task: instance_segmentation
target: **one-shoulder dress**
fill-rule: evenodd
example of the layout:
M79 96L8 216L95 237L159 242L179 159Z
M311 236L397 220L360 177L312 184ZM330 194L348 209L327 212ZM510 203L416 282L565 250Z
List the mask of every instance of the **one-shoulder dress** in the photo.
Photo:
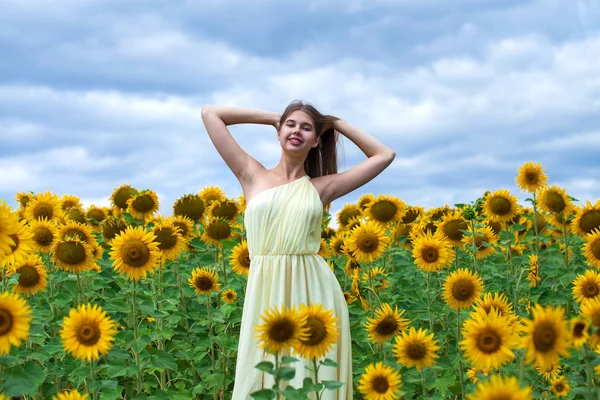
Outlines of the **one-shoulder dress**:
M250 260L250 265L242 316L233 394L231 400L248 400L252 392L273 386L273 376L253 368L261 361L274 361L274 357L258 347L254 326L262 323L261 314L268 308L285 306L290 307L302 304L321 303L324 309L332 309L340 327L337 345L327 353L326 357L336 361L340 368L322 366L319 370L319 380L333 380L345 383L342 387L334 391L326 389L321 399L353 399L351 337L348 310L343 292L334 274L326 262L318 253L320 247L323 206L317 191L307 174L291 182L262 191L247 203L244 217ZM296 356L300 361L290 365L296 367L296 376L288 383L297 388L302 388L304 377L314 377L305 367L311 363ZM317 399L313 391L310 399ZM287 384L282 381L280 387L284 388Z

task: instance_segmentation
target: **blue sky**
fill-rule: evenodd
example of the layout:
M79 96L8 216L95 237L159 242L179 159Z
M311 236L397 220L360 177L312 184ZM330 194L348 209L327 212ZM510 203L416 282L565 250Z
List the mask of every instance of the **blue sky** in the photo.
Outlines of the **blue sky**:
M562 1L315 0L169 1L0 0L0 198L15 206L16 191L67 193L79 196L85 204L107 205L113 189L124 183L158 192L162 214L170 215L174 200L209 185L220 185L230 198L242 194L239 182L223 162L206 133L199 114L203 104L221 104L280 111L293 99L302 99L372 135L397 153L394 162L371 182L333 202L332 213L366 193L395 195L408 203L428 208L473 201L487 190L508 189L526 203L515 182L516 170L526 161L542 162L551 184L557 184L583 203L600 199L600 0ZM230 128L240 146L270 169L278 163L281 152L273 127L241 125ZM344 138L339 170L346 170L366 158L359 148Z

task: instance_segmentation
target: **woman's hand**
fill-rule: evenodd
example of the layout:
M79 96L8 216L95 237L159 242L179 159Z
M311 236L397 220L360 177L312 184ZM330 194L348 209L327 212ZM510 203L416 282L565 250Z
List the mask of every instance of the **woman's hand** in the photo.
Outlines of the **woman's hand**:
M322 135L329 130L334 129L335 129L335 122L340 119L339 118L329 115L327 115L327 120L324 124L321 130L320 135Z
M280 125L281 114L276 112L274 116L273 122L272 124L279 133Z

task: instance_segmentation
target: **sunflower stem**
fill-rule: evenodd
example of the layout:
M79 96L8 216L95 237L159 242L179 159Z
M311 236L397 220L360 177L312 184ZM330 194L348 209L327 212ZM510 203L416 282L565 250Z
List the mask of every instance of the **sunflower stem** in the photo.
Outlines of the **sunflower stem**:
M213 341L212 318L210 310L210 295L206 295L207 301L207 311L209 322L209 337L211 348L211 360L213 374L217 372L215 366L214 346Z
M92 398L93 400L97 400L96 381L96 373L95 366L93 358L90 363L91 375L91 385L90 383Z
M138 338L138 331L136 309L136 296L137 280L133 279L132 301L132 319L134 331L134 338L136 346L136 349L133 350L137 369L137 394L139 395L142 390L142 372L140 362L140 355L137 350Z
M457 353L458 355L460 350L461 332L460 309L457 309L457 336L456 334L457 340ZM461 390L461 398L464 398L464 373L462 360L459 359L459 378Z
M472 248L473 262L473 268L474 272L477 272L477 255L478 249L476 245L476 237L477 233L475 227L475 221L473 218L471 221L471 234L472 242L473 250Z
M278 352L275 352L275 374L274 378L275 382L274 383L274 387L276 394L276 399L279 400L281 395L280 393L279 386L280 378L279 365L279 361Z
M425 379L424 370L422 367L420 372L421 376L421 380L422 386L423 396L424 398L428 395L426 395L427 391L425 383Z
M586 343L584 346L584 355L586 366L586 375L587 397L593 400L594 394L594 387L593 383L594 371L592 364L592 357L589 351L589 345Z
M316 361L316 358L313 357L312 361L315 374L315 385L317 385L319 381L318 378L318 370L319 368ZM320 400L321 396L319 391L317 391L316 394L317 400Z
M430 332L433 332L433 322L431 309L431 305L430 284L430 272L425 272L426 276L427 299L428 301L428 314L429 318Z
M569 248L568 237L566 227L566 222L565 218L562 214L562 212L561 211L561 216L563 228L563 232L564 254L564 262L567 274L569 273ZM570 313L571 297L569 296L567 300L566 311L566 315L570 315Z
M534 190L533 195L533 199L534 221L535 243L535 255L539 257L539 245L538 216L537 207L536 194ZM539 276L539 272L538 270L538 274Z

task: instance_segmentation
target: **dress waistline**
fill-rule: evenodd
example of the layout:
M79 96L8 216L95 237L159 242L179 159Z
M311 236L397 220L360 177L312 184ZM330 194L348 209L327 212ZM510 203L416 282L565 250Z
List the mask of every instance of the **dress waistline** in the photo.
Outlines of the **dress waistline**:
M310 255L315 256L319 254L317 253L281 253L279 254L260 254L254 255L250 257L251 259L255 257L264 257L283 256L299 256Z

